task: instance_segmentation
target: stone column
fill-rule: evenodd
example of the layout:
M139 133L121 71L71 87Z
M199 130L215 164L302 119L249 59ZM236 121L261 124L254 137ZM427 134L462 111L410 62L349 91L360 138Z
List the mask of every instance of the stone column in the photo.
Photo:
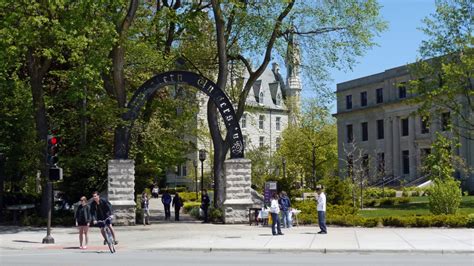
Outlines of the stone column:
M232 159L224 161L225 179L225 191L223 207L224 209L224 223L246 223L249 221L248 214L248 210L253 204L251 190L251 161L248 159Z
M392 158L393 164L393 175L396 177L401 175L400 166L400 117L398 116L394 116L393 119L392 137L393 139L393 147L392 151L393 153Z
M120 225L135 225L135 216L136 204L134 200L134 184L135 186L134 177L134 160L109 160L108 165L108 199L112 205L114 216L113 224Z

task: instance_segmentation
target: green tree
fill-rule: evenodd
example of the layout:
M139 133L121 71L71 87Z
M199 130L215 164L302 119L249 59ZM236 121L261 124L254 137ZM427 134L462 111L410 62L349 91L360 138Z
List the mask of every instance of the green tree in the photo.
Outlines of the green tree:
M430 188L429 201L430 211L434 214L455 214L460 206L462 193L460 187L460 182L454 179L453 175L455 170L453 163L453 157L452 152L453 142L449 140L441 134L437 133L436 141L433 143L431 152L427 157L424 163L424 169L429 175L434 185Z
M276 2L268 6L264 6L258 1L231 1L226 3L216 0L212 0L212 16L215 21L215 25L218 66L217 85L225 90L228 80L230 61L237 61L244 65L250 76L238 94L237 105L237 116L239 120L244 111L246 99L250 89L266 68L274 55L282 55L286 42L292 34L306 37L301 39L303 64L315 81L324 76L323 72L328 67L352 66L354 62L354 57L363 54L364 50L373 46L372 38L385 28L385 24L379 19L379 6L376 1L340 1L336 2L290 1ZM208 104L208 120L215 150L214 159L214 173L217 190L215 203L220 206L223 201L224 184L223 179L223 163L230 146L230 136L220 132L218 125L218 112L211 100Z
M421 105L420 112L429 117L430 113L439 115L444 112L450 112L455 119L451 119L452 128L461 136L468 139L474 139L472 132L474 132L474 93L473 78L474 62L474 52L473 47L474 43L473 30L473 4L471 0L437 0L436 5L436 12L423 20L425 25L422 29L429 39L422 42L420 49L421 59L410 67L411 72L415 79L410 83L412 91L420 96L414 100Z
M321 179L327 177L334 176L337 170L337 137L336 125L327 108L319 106L314 100L307 100L304 105L301 116L298 124L287 128L283 133L283 140L280 148L278 152L279 156L286 158L288 167L288 176L292 177L294 182L300 182L303 178L308 187L313 187Z

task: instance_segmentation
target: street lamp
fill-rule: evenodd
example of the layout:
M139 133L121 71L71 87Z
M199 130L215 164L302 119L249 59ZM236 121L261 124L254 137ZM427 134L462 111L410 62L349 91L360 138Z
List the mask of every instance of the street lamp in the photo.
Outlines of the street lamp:
M198 192L197 177L197 161L195 160L193 160L194 171L195 179L195 185L196 201L198 198Z
M203 163L206 159L206 150L202 149L200 149L199 152L199 159L201 162L201 196L203 192L204 181L203 183Z
M284 180L286 177L286 158L284 157L282 157L282 161L283 175Z

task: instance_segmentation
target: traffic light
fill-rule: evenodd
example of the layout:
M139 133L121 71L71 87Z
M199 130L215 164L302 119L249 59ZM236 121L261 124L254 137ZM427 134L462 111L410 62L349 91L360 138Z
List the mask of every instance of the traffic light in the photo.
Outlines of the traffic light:
M47 162L49 166L56 166L57 162L58 163L59 142L60 142L58 137L54 135L48 135L48 140L47 138L48 143L47 154Z

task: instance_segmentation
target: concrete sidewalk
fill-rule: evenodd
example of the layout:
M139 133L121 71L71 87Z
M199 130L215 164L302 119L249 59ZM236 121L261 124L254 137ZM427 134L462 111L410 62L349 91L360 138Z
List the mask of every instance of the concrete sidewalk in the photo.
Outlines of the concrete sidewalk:
M116 227L117 236L119 241L118 250L184 250L217 251L302 252L317 252L321 253L336 252L347 252L370 253L376 252L425 253L461 253L474 254L474 229L441 229L435 228L417 229L395 228L339 228L329 227L327 235L317 235L318 228L313 226L301 226L283 230L284 236L272 236L270 227L238 225L207 224L183 222L155 223L149 226L140 225L129 227ZM76 228L53 228L52 235L55 240L55 244L42 244L41 242L46 233L46 228L4 227L0 227L0 252L5 249L14 250L49 249L78 249L78 236ZM89 234L89 250L105 250L98 228L91 228Z

